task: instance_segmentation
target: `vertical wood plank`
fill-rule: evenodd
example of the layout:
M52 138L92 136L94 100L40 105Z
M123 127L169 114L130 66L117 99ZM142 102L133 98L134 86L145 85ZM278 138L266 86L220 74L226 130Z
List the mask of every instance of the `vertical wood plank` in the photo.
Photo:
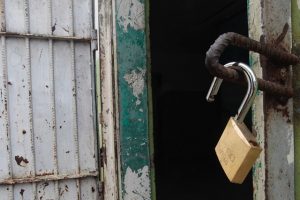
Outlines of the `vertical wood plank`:
M6 27L6 31L8 32L25 33L27 32L26 27L25 17L24 0L5 0L5 11Z
M98 170L97 161L97 143L97 139L95 129L95 125L93 120L94 116L93 103L93 94L92 77L91 79L92 72L91 67L90 48L90 44L81 44L77 43L75 48L76 76L77 98L78 125L79 157L80 169L80 173L94 172ZM96 189L97 187L96 183L94 179L86 179L81 181L81 192L85 192L80 196L85 196L86 199L95 199L91 196L95 196L97 193ZM89 189L94 187L94 190Z
M0 67L1 71L0 76L0 156L3 160L0 163L0 179L12 178L11 148L10 135L9 127L8 104L8 95L7 66L6 37L1 37L0 48L1 53L0 56ZM1 197L5 199L11 200L13 197L13 187L9 186L1 185L0 190ZM0 1L1 3L1 29L5 31L4 5L4 1Z
M145 0L115 0L115 17L117 64L118 92L120 136L120 154L121 180L121 190L123 199L127 200L140 198L145 199L151 199L150 172L150 144L149 135L148 90L147 86L148 82L147 77L149 72L147 66L147 53L145 11Z
M59 174L75 174L77 170L76 153L76 145L74 141L74 128L76 121L76 117L74 114L73 98L75 98L74 77L74 72L72 69L72 62L71 51L69 42L56 41L54 44L54 61L55 83L55 96L56 118L57 144L57 148L58 164Z
M76 47L75 57L76 59L76 76L77 98L78 120L79 145L80 153L80 171L82 172L97 171L96 154L96 142L97 140L95 132L95 128L93 122L93 118L94 114L92 104L93 106L93 94L91 77L92 73L91 71L90 44L79 44L79 43L75 45ZM84 144L91 144L87 145Z
M29 6L30 14L29 12L30 26L30 33L35 34L51 34L51 32L49 32L49 28L51 24L51 18L48 16L51 16L49 8L49 4L48 1L50 0L30 0L29 2Z
M57 146L58 172L60 174L76 174L78 170L77 138L74 138L74 134L77 134L77 130L73 128L76 126L76 113L74 103L74 98L76 97L74 79L74 70L72 67L72 54L69 42L54 42L54 61L55 83L55 96L56 118ZM65 185L67 185L68 191L64 195L70 194L70 192L76 191L76 180L72 180L68 181L59 181L59 190L65 191Z
M93 1L91 0L74 0L74 6L73 4L74 10L74 22L75 20L74 27L74 32L75 36L80 37L84 37L86 38L91 37L92 28L93 26L92 21L93 23L93 17L92 13L93 13L92 9L92 5ZM84 10L86 12L81 12Z
M56 0L52 0L52 31L53 35L64 36L72 36L73 32L72 28L73 24L72 17L71 15L73 6L72 5L72 1L68 0L66 1Z
M34 157L32 153L32 147L31 149L33 143L32 138L33 131L31 125L31 103L30 97L31 93L30 72L29 73L30 67L28 64L26 58L27 50L25 42L23 39L7 39L7 56L8 76L9 106L10 125L11 135L12 156L13 162L12 161L13 177L16 178L21 178L25 176L30 176L35 174L34 165Z
M35 151L36 169L36 175L41 176L46 174L51 175L55 174L55 162L54 153L55 149L54 146L56 141L53 140L53 136L55 133L55 123L53 119L54 101L53 102L54 95L54 91L52 79L52 69L51 65L49 65L51 57L50 57L48 41L40 40L31 40L31 50L32 86L32 92L33 114L33 120L34 140L36 152ZM54 182L49 182L47 186L43 183L37 183L39 192L38 194L44 193L43 198L51 198L46 195L51 195L56 192L46 192L40 190L47 189L47 191L53 186Z
M113 10L114 8L113 0L100 0L99 3L99 50L100 66L101 92L100 90L101 98L101 114L100 118L102 137L102 159L104 186L104 199L108 199L115 200L119 199L118 162L116 143L118 139L117 134L117 120L116 95L116 78L114 60L113 53L115 50L115 41L113 27L114 29L114 20L113 22L114 14Z
M9 178L11 177L10 172L10 143L9 132L8 111L8 104L7 79L7 75L6 54L6 50L5 37L1 37L0 48L1 53L0 56L0 67L1 71L0 76L0 158L3 158L3 161L0 162L0 178L3 179Z
M265 128L265 123L263 109L264 111L263 104L263 92L259 91L258 92L252 107L252 121L253 125L252 129L256 132L257 136L257 141L259 142L260 146L264 148L265 140L264 134ZM256 0L257 1L248 1L248 19L249 33L249 37L257 40L263 35L262 26L263 22L261 17L262 11L261 2ZM263 151L257 161L253 168L253 177L254 199L257 200L261 199L265 199L266 195L265 194L265 184L266 176L265 171L266 167L265 162L265 152ZM260 67L260 56L255 53L250 52L250 56L249 61L250 65L253 69L257 77L263 77L262 67Z
M55 134L54 91L53 78L52 50L49 46L49 41L32 39L30 40L31 58L32 84L32 96L33 118L34 143L36 166L36 176L49 175L53 175L56 173L56 169L55 162L56 164L55 154L56 148L55 146L56 140L52 139ZM49 4L48 0L30 0L28 5L29 9L29 15L30 33L37 34L51 34L51 9L49 9ZM55 182L50 182L42 182L36 184L36 188L37 198L52 199L56 198Z
M295 186L294 184L295 190L295 200L300 200L300 94L299 96L300 88L300 72L299 68L300 64L293 66L293 86L295 94L294 99L294 132L295 160ZM293 49L293 53L297 55L298 56L300 56L300 2L296 0L292 0L292 27Z

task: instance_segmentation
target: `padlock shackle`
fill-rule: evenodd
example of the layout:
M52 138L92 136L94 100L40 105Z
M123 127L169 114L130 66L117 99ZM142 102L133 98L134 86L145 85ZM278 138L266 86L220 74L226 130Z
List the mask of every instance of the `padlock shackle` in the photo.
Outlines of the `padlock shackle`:
M237 66L241 68L245 76L247 83L248 83L247 92L244 98L240 107L239 107L237 115L235 116L235 120L240 123L242 123L243 122L245 117L253 103L256 93L258 89L258 84L257 79L255 75L249 66L243 63L231 62L224 65L224 67L228 67ZM214 96L218 93L220 86L222 83L223 79L216 77L215 76L206 97L207 101L211 102L214 101Z
M223 79L221 78L219 78L215 76L211 85L207 94L206 99L209 102L213 102L215 100L215 96L216 96L223 81ZM237 63L235 62L232 62L225 64L224 67L230 67Z
M237 63L238 66L242 69L244 73L248 84L247 88L247 92L238 110L238 112L236 116L235 115L235 120L240 123L242 123L244 120L246 116L254 101L258 88L258 84L256 76L252 70L249 66L243 63Z

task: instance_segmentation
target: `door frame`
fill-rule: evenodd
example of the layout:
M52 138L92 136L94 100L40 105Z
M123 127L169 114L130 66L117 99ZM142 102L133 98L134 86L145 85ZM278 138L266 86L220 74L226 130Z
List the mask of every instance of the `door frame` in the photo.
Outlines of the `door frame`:
M102 132L102 154L104 189L104 199L120 199L129 200L143 197L143 199L151 199L155 198L154 192L154 169L152 160L153 156L152 129L151 111L152 105L151 96L149 46L148 39L148 0L99 0L99 45L101 92L101 106L100 121Z
M290 98L286 103L280 104L277 97L271 96L262 92L258 92L253 108L253 130L257 135L258 140L263 150L260 157L254 166L253 171L254 200L269 199L294 199L294 147L293 112L293 98ZM280 44L284 47L286 51L290 52L292 48L291 9L291 1L279 0L252 0L248 2L248 17L249 37L258 41L275 45L275 41L282 32L286 23L290 27ZM278 70L272 70L272 67L268 67L270 64L266 59L254 53L250 53L249 61L257 76L267 80L278 81L278 77L281 78L286 86L292 87L292 67L288 67L286 71L282 71L282 74L278 74Z

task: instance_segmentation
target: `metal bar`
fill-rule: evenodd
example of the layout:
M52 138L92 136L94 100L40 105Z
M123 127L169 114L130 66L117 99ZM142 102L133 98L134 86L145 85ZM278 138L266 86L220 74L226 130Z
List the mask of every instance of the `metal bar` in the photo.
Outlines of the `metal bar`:
M36 164L35 149L34 136L33 115L33 108L32 95L29 95L29 107L30 105L29 114L30 123L29 126L31 131L29 131L31 139L30 146L32 156L31 161L32 159L31 165L31 169L33 173L32 176L36 176ZM27 78L28 84L28 90L31 94L32 92L32 72L31 59L30 38L25 38L26 52L25 51L26 57L26 61L25 61L28 68L27 74L28 80ZM30 32L30 24L29 20L30 13L29 4L28 0L24 0L23 2L24 6L24 12L25 28L25 32L28 33ZM37 194L37 187L35 183L32 183L32 197L36 198Z
M78 124L78 111L77 105L78 107L77 97L78 93L76 72L75 55L75 47L74 40L71 40L70 43L71 53L71 57L72 73L74 81L73 82L73 92L74 90L73 97L73 113L75 117L74 119L73 117L74 122L73 123L73 135L75 147L75 155L76 153L75 159L76 169L76 173L80 173L80 161L79 146L79 142L78 137L79 139ZM70 0L70 3L71 9L67 10L69 11L70 25L69 35L74 37L75 33L74 28L74 8L74 4L73 0ZM78 179L76 179L76 184L77 196L78 200L80 199L81 193L81 185L80 187L81 181Z
M245 83L244 77L238 72L234 69L226 68L218 62L221 55L227 46L232 45L240 47L257 52L264 55L273 60L281 64L289 65L299 63L300 59L296 56L285 52L275 48L274 46L262 44L256 41L243 36L236 33L229 32L224 34L219 37L206 53L206 61L205 59L206 66L210 73L216 76L225 80L237 83ZM282 86L282 85L261 79L258 80L259 89L264 91L270 94L282 96L293 97L293 92L292 88Z
M38 176L30 177L25 177L12 179L8 179L0 180L0 185L11 185L27 183L32 183L50 181L54 181L70 179L77 179L89 177L96 177L99 175L98 171L94 171L96 172L92 172L76 174L66 175L67 174L53 175Z
M11 141L11 137L10 139L11 132L9 126L9 112L8 108L9 108L8 102L9 104L8 97L8 78L7 72L8 74L7 63L7 54L6 43L6 39L5 37L1 37L1 64L2 70L1 70L2 82L0 85L2 95L1 96L0 100L3 107L3 112L1 116L0 123L1 124L2 122L3 130L1 127L1 134L4 134L5 138L5 143L7 144L1 143L4 147L4 149L3 153L6 151L5 155L7 156L5 159L5 156L1 156L1 158L6 160L2 164L6 163L7 176L11 178L12 176L12 161L11 148L12 150ZM9 185L7 193L7 199L12 200L13 198L13 187ZM6 169L3 166L2 169Z
M39 39L48 40L50 39L55 40L72 41L88 42L90 43L91 41L97 39L95 38L86 38L82 37L68 36L57 36L53 35L39 34L21 33L9 32L0 32L0 36L3 36L17 38L22 38Z
M51 88L52 96L51 100L52 108L52 123L53 127L56 127L57 126L56 121L56 113L55 94L55 80L54 61L54 55L53 40L51 39L49 39L49 66L51 71L50 77L49 75L51 82ZM53 144L52 148L53 150L53 157L54 175L58 175L58 161L57 142L57 129L55 128L53 128L53 136L52 140ZM59 198L59 186L58 181L55 181L54 183L55 197ZM49 0L50 5L51 4L51 0Z
M52 108L52 124L54 128L53 129L53 136L52 140L53 144L53 163L54 169L53 169L55 177L56 176L58 176L59 172L58 168L58 164L57 137L57 130L55 127L57 126L56 121L56 107L55 98L56 100L55 93L55 83L54 54L53 39L49 38L49 66L51 71L49 76L51 80L51 88L52 96L51 100ZM47 34L51 34L51 38L56 36L53 36L52 27L53 18L52 9L53 9L52 0L47 0L48 6L48 27ZM59 183L56 179L56 181L54 181L54 191L55 195L53 195L57 198L59 198Z
M6 159L7 173L8 177L12 178L13 173L12 172L12 157L11 150L12 152L11 139L11 132L9 126L9 112L8 107L9 109L8 100L8 74L7 57L6 38L5 36L1 36L1 67L3 68L1 72L2 72L3 79L2 98L3 98L2 102L4 102L4 107L2 117L3 122L4 120L4 126L5 126L3 131L2 134L6 134L6 145L4 145L4 147L6 146L6 154L7 158ZM0 31L5 31L6 29L5 7L5 0L0 0ZM3 186L2 188L1 194L3 194L3 198L5 198L9 200L13 200L13 190L14 190L13 186L6 186L8 187ZM3 190L5 191L6 195L4 194ZM1 121L0 119L0 123L1 125ZM5 160L5 157L1 157L4 158Z

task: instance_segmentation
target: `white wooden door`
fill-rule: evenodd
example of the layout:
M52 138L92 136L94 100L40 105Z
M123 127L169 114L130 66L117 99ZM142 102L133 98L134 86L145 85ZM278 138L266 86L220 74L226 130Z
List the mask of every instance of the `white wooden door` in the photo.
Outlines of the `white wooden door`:
M1 27L0 38L0 158L0 199L10 200L15 199L29 200L36 199L66 199L70 200L79 199L91 200L99 198L97 140L94 86L94 70L93 43L95 34L93 28L93 0L0 0L0 23Z

